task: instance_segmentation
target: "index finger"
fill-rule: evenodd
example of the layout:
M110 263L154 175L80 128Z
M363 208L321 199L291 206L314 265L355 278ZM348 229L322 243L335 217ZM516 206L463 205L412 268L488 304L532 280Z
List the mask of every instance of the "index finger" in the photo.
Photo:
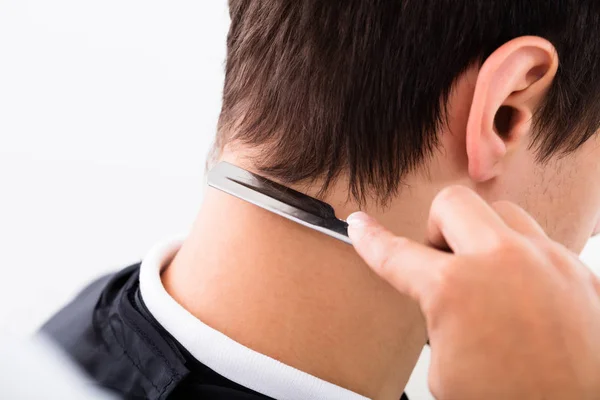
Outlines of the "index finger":
M365 213L358 212L349 216L347 220L349 227L348 231L354 247L361 257L372 269L376 273L394 287L397 291L410 297L420 303L426 294L431 292L430 288L436 282L441 270L454 255L449 254L418 243L407 238L399 237L394 235Z

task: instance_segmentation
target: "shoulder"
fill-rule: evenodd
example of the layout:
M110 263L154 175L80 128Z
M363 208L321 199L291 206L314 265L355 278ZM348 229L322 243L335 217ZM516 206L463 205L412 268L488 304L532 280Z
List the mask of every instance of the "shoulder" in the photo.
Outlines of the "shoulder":
M94 334L104 322L100 317L102 313L118 304L128 287L133 286L138 280L140 263L129 266L116 273L104 276L92 282L86 287L69 303L58 312L47 322L41 327L41 333L49 337L70 354L74 351L78 341L78 337L85 336L88 340L97 341L102 339Z
M79 367L86 372L94 382L129 398L163 398L187 372L179 361L179 355L173 351L171 345L165 345L160 332L155 332L138 303L140 263L130 266L116 273L99 278L87 286L68 304L51 318L41 329L41 334L53 342Z

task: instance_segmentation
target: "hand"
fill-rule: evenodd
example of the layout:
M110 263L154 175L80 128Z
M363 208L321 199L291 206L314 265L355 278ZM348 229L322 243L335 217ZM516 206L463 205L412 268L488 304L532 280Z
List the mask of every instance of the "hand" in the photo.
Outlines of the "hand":
M524 211L512 203L502 202L490 206L468 188L452 187L441 192L433 202L428 223L429 247L392 234L364 213L356 213L348 218L350 236L358 253L374 271L399 291L417 301L425 318L431 346L430 391L438 399L600 399L600 282L568 249L548 238L541 227ZM453 253L435 248L449 248Z

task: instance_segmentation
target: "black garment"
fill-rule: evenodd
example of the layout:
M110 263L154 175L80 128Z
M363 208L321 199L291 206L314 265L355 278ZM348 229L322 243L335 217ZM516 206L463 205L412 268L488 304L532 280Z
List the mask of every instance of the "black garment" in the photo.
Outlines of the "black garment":
M253 400L270 398L229 380L199 362L154 319L144 304L139 289L139 264L135 264L113 275L104 277L94 282L85 289L69 304L42 327L42 332L52 338L82 368L101 386L129 399L202 399ZM407 399L403 394L402 399Z

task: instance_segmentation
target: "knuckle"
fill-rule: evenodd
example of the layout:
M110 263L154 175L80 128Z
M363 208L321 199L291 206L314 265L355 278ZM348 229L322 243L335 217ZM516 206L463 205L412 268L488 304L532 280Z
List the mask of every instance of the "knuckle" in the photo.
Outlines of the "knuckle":
M382 253L379 264L380 273L385 276L390 276L396 268L395 262L397 254L401 254L406 248L408 244L408 239L396 237L386 246L382 249Z
M529 256L529 258L541 264L555 264L565 259L565 253L558 244L546 239L538 238L533 238L529 241L529 245L525 250Z
M509 235L497 249L493 254L496 266L508 266L513 270L519 270L524 271L541 268L544 269L552 265L556 268L560 270L565 263L565 253L561 251L559 247L547 240L524 239L520 237Z
M509 253L514 252L518 252L522 251L524 247L523 244L523 240L515 235L507 235L499 234L497 237L497 247L502 251Z
M387 252L381 256L378 267L378 271L380 275L384 277L388 277L391 275L393 268L391 255Z
M532 264L531 259L536 256L535 251L530 243L514 235L508 235L499 242L497 247L493 249L489 255L490 257L487 265L492 268L499 268L501 271L508 267L513 271L524 270L528 269L528 265Z
M396 252L401 252L407 249L409 246L411 242L408 238L404 237L395 237L393 243L393 250Z
M544 258L548 264L563 274L563 276L570 277L576 276L580 272L586 269L579 268L580 262L577 256L561 245L550 241L541 241L537 248L541 254L538 255L538 258Z
M521 237L507 233L498 231L491 239L492 241L492 252L501 255L509 255L522 253L526 247L524 241Z
M539 238L532 238L531 241L532 247L536 249L540 252L549 256L553 257L558 254L558 249L553 242L545 239Z

